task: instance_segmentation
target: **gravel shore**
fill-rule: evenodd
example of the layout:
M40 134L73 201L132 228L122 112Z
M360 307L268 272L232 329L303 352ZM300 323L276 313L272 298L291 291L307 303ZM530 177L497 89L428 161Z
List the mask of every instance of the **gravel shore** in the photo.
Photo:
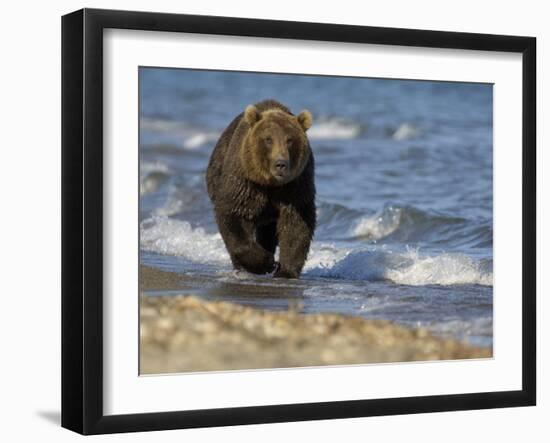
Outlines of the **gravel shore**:
M391 362L487 358L492 357L492 348L477 348L452 340L435 337L423 329L409 329L381 320L368 320L358 317L327 313L303 315L295 307L283 312L267 311L223 301L206 301L194 296L149 296L142 292L140 303L140 327L141 333L140 370L142 374L315 366ZM140 266L140 291L152 289L177 289L181 277L177 274Z

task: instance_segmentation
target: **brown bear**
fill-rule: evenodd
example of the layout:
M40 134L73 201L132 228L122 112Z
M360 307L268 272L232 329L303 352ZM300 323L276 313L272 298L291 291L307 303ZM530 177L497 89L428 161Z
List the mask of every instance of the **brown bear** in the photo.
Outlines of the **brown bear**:
M223 132L210 158L206 176L207 190L214 207L218 227L235 268L257 274L274 273L274 277L298 278L306 261L316 224L314 169L314 159L306 133L312 123L312 114L307 110L295 116L283 105L274 100L265 100L254 105L249 105L244 112L237 116ZM279 245L279 263L275 262L274 255Z

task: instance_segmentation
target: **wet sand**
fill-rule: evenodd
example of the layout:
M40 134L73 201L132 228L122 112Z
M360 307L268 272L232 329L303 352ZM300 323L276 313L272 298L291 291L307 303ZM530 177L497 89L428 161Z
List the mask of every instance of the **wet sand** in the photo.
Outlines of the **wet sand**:
M140 373L145 374L268 368L285 368L311 366L484 358L492 358L492 349L473 347L455 340L438 338L423 329L410 329L380 320L366 320L359 317L328 313L316 314L301 314L299 305L290 305L287 311L269 311L222 301L206 301L190 295L158 296L147 295L144 291L172 289L176 291L183 286L184 276L140 265L140 324L141 330Z

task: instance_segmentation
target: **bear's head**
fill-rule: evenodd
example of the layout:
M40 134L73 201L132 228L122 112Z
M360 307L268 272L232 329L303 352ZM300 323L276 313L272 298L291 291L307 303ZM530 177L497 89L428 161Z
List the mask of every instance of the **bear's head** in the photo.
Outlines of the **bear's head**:
M250 180L261 185L274 186L280 186L290 182L299 176L303 171L311 154L306 132L312 126L312 114L306 110L295 116L277 108L270 109L260 112L254 105L250 105L245 109L244 120L249 127L244 143L241 147L241 160L245 173Z

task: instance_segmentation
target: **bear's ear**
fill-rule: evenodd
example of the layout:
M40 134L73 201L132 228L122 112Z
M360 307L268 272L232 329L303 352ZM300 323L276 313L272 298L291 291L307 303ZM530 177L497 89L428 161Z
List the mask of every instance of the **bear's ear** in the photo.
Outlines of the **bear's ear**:
M297 117L297 119L304 131L307 131L311 126L313 122L313 118L311 113L307 110L302 110Z
M260 114L257 109L254 105L250 105L246 107L244 115L245 119L247 122L251 127L255 125L260 119Z

